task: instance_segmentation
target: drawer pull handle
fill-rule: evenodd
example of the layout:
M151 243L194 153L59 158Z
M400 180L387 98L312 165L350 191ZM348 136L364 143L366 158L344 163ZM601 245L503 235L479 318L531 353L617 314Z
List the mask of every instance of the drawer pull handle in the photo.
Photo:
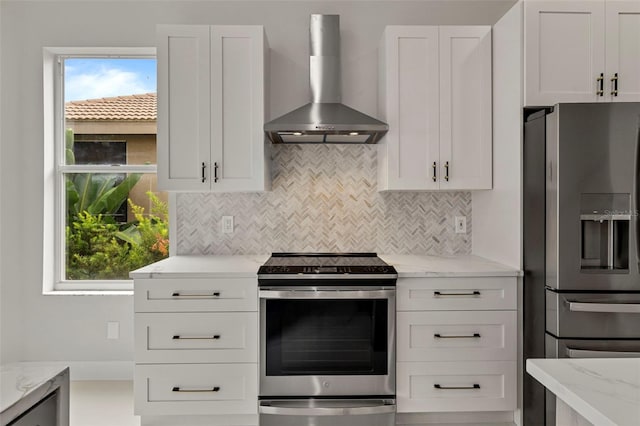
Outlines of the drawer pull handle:
M481 338L481 335L478 333L474 333L471 335L442 335L438 333L434 333L434 338Z
M188 298L203 298L220 297L221 293L219 292L208 293L200 294L182 294L179 292L173 292L171 297Z
M219 340L221 336L220 335L206 336L196 336L186 337L178 335L174 335L171 339L178 340Z
M434 384L434 388L442 390L468 390L479 389L481 388L479 384L474 384L471 386L442 386L439 384Z
M190 389L184 389L180 387L173 387L172 390L174 392L194 393L211 392L218 392L220 391L220 387L216 386L212 388L206 388L196 389L198 388Z
M438 291L434 291L434 296L439 297L460 296L480 296L482 292L478 291L469 292L461 293L445 293Z

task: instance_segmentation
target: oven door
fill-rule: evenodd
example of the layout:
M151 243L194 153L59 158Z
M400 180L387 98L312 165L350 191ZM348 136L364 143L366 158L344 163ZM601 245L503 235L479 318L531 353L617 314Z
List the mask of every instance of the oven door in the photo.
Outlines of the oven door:
M260 372L260 393L261 397L284 396L386 396L395 394L395 288L387 289L360 287L350 287L286 288L260 289L260 349L261 353Z
M260 426L395 426L396 403L395 399L310 399L282 400L261 400L259 406Z

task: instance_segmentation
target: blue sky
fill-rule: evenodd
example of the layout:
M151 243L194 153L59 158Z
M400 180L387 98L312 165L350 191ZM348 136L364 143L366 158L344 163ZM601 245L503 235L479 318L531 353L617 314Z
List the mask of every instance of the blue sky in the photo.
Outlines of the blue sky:
M67 58L65 62L65 102L74 100L78 100L156 92L156 59L115 59L93 58Z

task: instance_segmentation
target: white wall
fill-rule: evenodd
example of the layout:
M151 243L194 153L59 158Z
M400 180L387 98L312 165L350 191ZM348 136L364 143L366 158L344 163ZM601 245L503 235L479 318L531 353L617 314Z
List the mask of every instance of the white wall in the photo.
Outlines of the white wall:
M521 231L521 186L522 108L523 104L522 89L522 58L523 52L522 3L518 3L497 22L493 29L493 191L475 191L472 196L472 210L473 230L472 253L521 269L522 246Z
M336 13L341 15L343 62L343 101L371 115L376 115L377 61L377 45L385 24L494 24L509 8L514 1L470 1L350 2L298 1L291 2L125 1L3 1L0 26L1 35L2 145L1 168L2 228L2 356L10 359L85 362L131 361L133 357L133 309L131 296L45 296L41 295L42 267L43 163L42 46L153 46L156 23L229 24L264 24L271 48L271 115L275 117L308 101L308 14L313 13ZM122 337L118 340L106 340L106 321L120 321ZM474 218L474 234L482 230L482 220ZM496 173L497 188L503 187L501 173Z

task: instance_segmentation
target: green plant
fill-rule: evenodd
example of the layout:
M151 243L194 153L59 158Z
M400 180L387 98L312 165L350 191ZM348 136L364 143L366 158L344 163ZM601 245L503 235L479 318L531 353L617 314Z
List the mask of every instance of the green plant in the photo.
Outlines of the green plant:
M75 218L66 228L67 259L66 266L66 278L72 280L126 279L129 271L126 259L128 255L129 247L119 243L115 236L118 231L118 226L113 223L105 222L103 215L94 215L85 211L79 213Z
M114 223L112 219L101 214L94 214L88 211L79 212L69 223L66 229L67 255L66 270L66 278L70 280L96 280L127 279L130 271L162 259L168 256L168 206L154 194L147 192L152 202L151 212L145 216L143 207L135 205L130 199L128 200L136 221L121 225Z
M126 200L130 191L141 178L142 174L138 173L133 173L122 179L122 174L67 173L66 178L66 190L67 214L69 218L74 218L83 212L88 212L94 215L100 215L111 216L115 214ZM74 143L74 135L72 129L67 129L65 135L65 156L67 165L75 165L75 158L73 149Z

